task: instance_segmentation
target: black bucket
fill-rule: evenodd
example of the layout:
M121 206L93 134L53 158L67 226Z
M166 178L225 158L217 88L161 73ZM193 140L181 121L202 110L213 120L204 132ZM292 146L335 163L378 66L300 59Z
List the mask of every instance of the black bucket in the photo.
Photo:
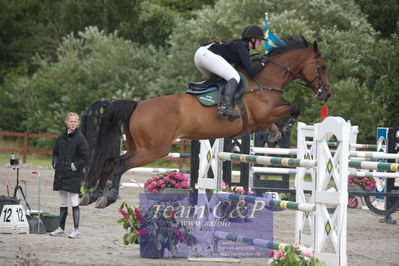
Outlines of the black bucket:
M8 197L0 196L0 214L2 210L4 205L19 205L20 203L20 199L19 199L15 197Z

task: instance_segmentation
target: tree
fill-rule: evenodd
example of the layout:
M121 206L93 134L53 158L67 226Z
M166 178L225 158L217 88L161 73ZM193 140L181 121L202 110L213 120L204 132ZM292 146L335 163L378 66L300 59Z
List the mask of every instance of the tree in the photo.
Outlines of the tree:
M399 27L398 29L399 21L399 4L398 0L354 0L360 7L363 12L368 15L367 19L372 26L378 31L380 32L382 36L386 38L390 37L394 33L399 33Z

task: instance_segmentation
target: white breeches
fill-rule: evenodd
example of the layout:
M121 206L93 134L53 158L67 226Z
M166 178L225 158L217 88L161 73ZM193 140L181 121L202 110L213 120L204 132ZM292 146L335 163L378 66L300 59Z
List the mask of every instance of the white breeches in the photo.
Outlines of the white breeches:
M79 206L79 194L77 193L68 192L60 190L59 192L60 200L60 207L68 207L68 198L71 205L73 207Z
M240 77L238 73L233 66L229 63L222 57L208 50L208 47L213 44L208 45L200 47L196 52L194 58L194 62L199 71L203 74L208 78L209 78L214 74L221 77L227 81L233 78L239 83L240 81Z

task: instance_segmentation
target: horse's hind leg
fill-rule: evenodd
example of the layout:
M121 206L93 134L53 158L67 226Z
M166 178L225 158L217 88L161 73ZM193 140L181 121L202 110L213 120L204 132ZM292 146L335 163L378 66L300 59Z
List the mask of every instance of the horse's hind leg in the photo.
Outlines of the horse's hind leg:
M169 148L165 148L166 152L155 151L155 149L139 150L134 152L134 154L126 154L123 156L116 159L115 158L113 170L109 178L112 179L112 185L110 189L104 193L105 195L97 200L95 207L98 208L104 208L115 202L118 199L120 182L123 173L124 173L129 169L147 164L156 160L164 156L168 153Z
M269 142L274 142L279 141L282 135L287 136L293 125L295 124L296 120L300 113L300 110L297 105L293 104L283 104L272 110L273 118L272 116L273 121L277 121L269 128L265 130L268 134L268 138ZM288 114L288 118L282 121L283 118L287 117Z
M288 134L295 123L300 113L300 112L299 108L296 112L290 114L288 118L289 119L282 121L284 122L281 126L278 122L278 127L279 127L283 135L287 135Z
M126 171L125 166L126 156L120 156L122 157L115 158L112 162L112 170L107 172L107 173L95 189L99 188L99 190L102 193L96 196L98 196L96 200L95 207L98 208L104 208L115 202L118 198L120 181L122 174ZM107 185L107 181L111 181L111 186Z
M78 203L82 206L89 205L94 202L95 202L104 195L104 189L107 182L110 181L112 182L112 180L108 178L110 175L112 171L115 159L110 159L106 162L106 166L105 166L100 178L97 182L94 188L92 191L82 195L80 199L80 203Z

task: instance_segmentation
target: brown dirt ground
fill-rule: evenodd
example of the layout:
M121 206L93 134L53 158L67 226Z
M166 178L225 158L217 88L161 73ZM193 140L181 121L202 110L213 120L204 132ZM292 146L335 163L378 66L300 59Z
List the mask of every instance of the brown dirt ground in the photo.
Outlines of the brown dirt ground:
M122 242L124 231L121 225L116 222L120 215L117 210L121 202L125 201L132 205L138 205L139 199L138 195L143 190L139 188L121 187L120 192L121 199L116 203L104 209L97 209L92 206L82 206L80 227L81 235L79 239L70 239L66 237L52 237L47 234L0 234L0 265L208 265L266 265L266 259L241 259L239 263L213 262L192 262L185 259L143 259L139 257L139 245L124 246ZM392 225L379 223L379 217L367 210L361 209L348 209L347 247L348 265L399 265L399 224ZM37 209L38 201L38 178L30 173L34 171L41 172L41 211L57 214L59 209L58 193L52 191L53 169L34 167L27 164L20 168L20 178L26 181L28 201L33 209ZM274 219L274 234L275 240L287 243L294 243L294 212L288 211L275 212ZM15 185L16 171L3 164L0 168L0 195L7 195L6 184L9 184L11 188ZM132 178L142 183L149 176L128 174L123 175L122 182L131 182ZM66 227L67 233L72 229L72 218L69 214ZM395 213L392 218L399 219L399 214Z

